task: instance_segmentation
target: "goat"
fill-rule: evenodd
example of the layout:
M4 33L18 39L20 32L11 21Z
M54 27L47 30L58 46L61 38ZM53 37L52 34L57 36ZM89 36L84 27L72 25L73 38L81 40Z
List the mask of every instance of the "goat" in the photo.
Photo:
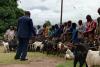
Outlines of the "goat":
M74 51L74 57L75 55L74 62L74 67L76 67L78 61L80 63L80 67L83 67L83 64L86 63L85 61L88 50L87 44L83 43L81 43L76 45L75 44ZM87 63L86 66L87 67Z
M69 60L74 59L74 56L73 51L72 53L70 49L67 49L65 56L66 61L68 58Z
M3 47L4 47L4 51L5 53L9 52L9 43L4 41L2 41Z
M42 51L44 44L42 44L42 42L37 41L33 43L34 48L35 52L39 46L40 50L41 51Z
M99 65L100 67L100 51L95 51L89 50L87 55L86 60L88 67L92 67L96 65Z
M64 53L65 54L68 47L61 42L59 42L58 45L58 52L62 57Z

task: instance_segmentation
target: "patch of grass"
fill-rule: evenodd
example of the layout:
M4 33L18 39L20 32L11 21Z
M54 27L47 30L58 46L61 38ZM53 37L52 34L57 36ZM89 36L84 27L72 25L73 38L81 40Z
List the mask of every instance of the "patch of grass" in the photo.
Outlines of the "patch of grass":
M58 64L57 67L73 67L73 61L69 60L71 61L67 61L61 64Z
M0 64L27 64L31 62L33 60L37 58L51 57L52 58L59 58L56 56L52 55L48 55L48 56L45 54L38 52L28 52L28 59L30 60L22 62L18 60L15 60L14 57L16 53L15 52L5 53L4 54L4 50L2 46L0 46Z
M26 64L30 63L31 59L37 58L40 57L45 57L47 55L37 52L28 52L28 55L29 61L26 61L22 62L18 60L16 60L14 59L15 53L16 52L4 53L4 50L2 46L0 46L0 64Z
M26 61L22 62L18 60L14 60L15 53L11 52L13 53L0 53L0 64L26 64L30 62L30 59L37 58L37 57L41 57L46 56L41 53L39 53L33 52L35 53L29 52L28 53L29 61Z
M59 64L55 67L73 67L73 61L71 60L69 60L61 64ZM77 67L79 67L79 64L77 64ZM85 66L86 65L82 66L85 67Z
M28 55L29 61L26 61L22 62L18 60L14 60L15 52L7 53L3 53L3 48L4 47L0 46L0 64L26 64L30 63L32 59L37 58L42 58L47 57L47 55L39 52L28 52ZM73 61L69 60L71 61L67 61L61 64L59 64L55 67L73 67ZM52 55L48 55L48 57L56 58L59 59L59 57Z
M0 64L4 64L17 63L26 63L26 60L25 62L21 62L16 60L14 60L15 53L0 53Z

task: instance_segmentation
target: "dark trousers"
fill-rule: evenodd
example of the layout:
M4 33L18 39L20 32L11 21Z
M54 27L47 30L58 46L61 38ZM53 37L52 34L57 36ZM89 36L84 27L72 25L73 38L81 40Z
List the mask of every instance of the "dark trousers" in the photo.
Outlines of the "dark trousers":
M28 48L29 38L18 38L19 42L19 44L17 48L17 52L15 58L26 59L27 53Z

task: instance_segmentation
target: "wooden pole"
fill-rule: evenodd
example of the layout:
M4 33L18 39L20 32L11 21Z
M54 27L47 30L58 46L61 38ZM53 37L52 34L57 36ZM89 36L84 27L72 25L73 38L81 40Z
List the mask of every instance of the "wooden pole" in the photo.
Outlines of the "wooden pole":
M63 0L61 0L61 13L60 20L60 24L62 24L63 12Z

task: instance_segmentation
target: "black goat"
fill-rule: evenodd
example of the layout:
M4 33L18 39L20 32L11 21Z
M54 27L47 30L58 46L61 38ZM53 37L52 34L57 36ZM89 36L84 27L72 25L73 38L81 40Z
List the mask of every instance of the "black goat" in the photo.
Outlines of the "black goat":
M76 66L79 61L80 66L78 67L83 67L84 62L85 64L86 55L87 57L88 47L86 46L87 44L85 46L84 42L83 44L74 45L76 46L74 49L74 56L75 54L74 63L74 67L76 67ZM86 66L87 67L87 63Z

